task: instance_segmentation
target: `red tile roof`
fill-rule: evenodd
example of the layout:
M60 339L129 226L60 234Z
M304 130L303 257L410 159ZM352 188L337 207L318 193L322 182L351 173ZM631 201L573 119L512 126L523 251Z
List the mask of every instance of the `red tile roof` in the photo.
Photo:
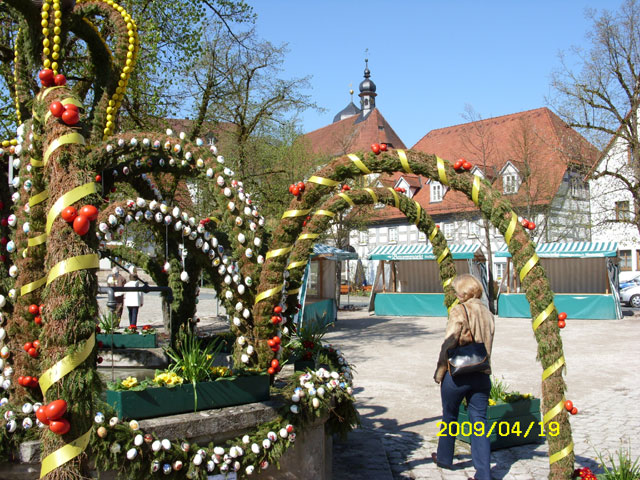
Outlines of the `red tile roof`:
M331 124L306 134L302 138L308 143L313 153L333 156L337 156L359 151L369 151L372 143L385 143L390 144L395 148L406 148L403 142L382 115L376 107L363 121L356 122L362 117L357 115Z
M492 182L495 188L502 189L502 178L497 174L510 161L523 174L529 165L531 170L528 185L523 184L516 195L507 195L513 206L529 204L540 205L548 204L556 194L569 165L587 170L599 159L599 151L577 132L566 125L563 121L546 107L434 130L425 135L412 149L436 154L442 158L453 162L462 157L480 168ZM425 178L423 182L424 186L414 197L429 215L434 215L476 210L475 206L463 193L448 190L442 202L430 203L430 189ZM404 217L397 209L388 208L378 220L387 220ZM394 183L403 173L396 173L382 183Z

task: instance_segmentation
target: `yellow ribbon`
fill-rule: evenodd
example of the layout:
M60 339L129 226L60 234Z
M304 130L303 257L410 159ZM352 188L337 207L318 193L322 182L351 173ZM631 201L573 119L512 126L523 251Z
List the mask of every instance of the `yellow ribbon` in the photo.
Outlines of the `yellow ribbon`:
M319 237L319 234L307 233L303 234L301 234L298 238L298 240L304 240L315 239Z
M64 145L70 144L74 144L85 145L85 140L83 136L77 133L71 133L57 138L50 144L44 154L43 159L44 165L46 165L50 156L60 147Z
M403 169L408 173L412 174L415 173L411 170L405 150L400 149L396 150L396 151L400 159Z
M31 157L30 162L33 167L42 167L44 166L44 162L40 160L37 160Z
M550 421L557 415L566 408L564 406L565 398L563 397L561 401L549 410L543 417L543 425L545 425Z
M444 250L437 259L437 263L440 264L446 257L450 252L449 248L447 247L446 246Z
M289 290L286 292L289 296L290 295L296 294L300 292L300 288L295 288L297 289Z
M213 221L218 225L220 224L221 220L215 217L208 217L209 220Z
M315 176L313 176L309 178L308 182L324 185L329 187L333 187L339 184L339 182L327 178Z
M364 163L360 160L358 156L354 154L348 154L348 156L357 167L365 174L370 174L371 172Z
M257 295L254 303L256 304L265 299L276 294L281 292L282 288L283 287L276 287L262 292Z
M32 207L44 201L49 197L49 193L48 190L43 190L43 191L30 197L28 203L30 207Z
M543 382L545 380L554 373L565 364L565 360L564 356L561 356L561 357L543 371L542 378Z
M429 235L429 240L432 241L434 240L437 234L439 229L436 227L438 226L434 226L434 227L430 234Z
M529 272L537 263L539 259L539 257L534 253L532 257L528 260L520 271L520 281L522 282L523 280Z
M450 312L452 308L453 308L459 303L459 299L457 297L447 309L448 313Z
M306 266L307 262L306 260L302 260L302 261L293 262L291 263L287 266L287 270L289 270L303 266Z
M41 467L40 478L42 478L55 469L79 455L87 448L90 438L92 430L90 428L85 434L55 451L50 454L42 460Z
M440 183L444 185L449 185L446 173L444 162L444 160L437 156L436 155L438 175Z
M555 308L555 306L553 302L551 302L546 308L546 309L539 314L534 321L532 325L534 332L535 332L540 325L549 317Z
M346 194L341 192L337 195L339 196L345 200L351 207L355 207L355 205L352 199Z
M447 287L452 281L454 277L451 277L447 279L443 282L443 289Z
M474 175L474 177L472 189L472 200L477 206L479 199L478 199L480 184L480 178L478 175Z
M324 216L335 217L336 214L335 213L328 210L326 210L320 209L322 210L318 210L312 215L319 215Z
M297 217L306 215L311 212L311 209L305 209L303 210L288 210L283 213L282 218L286 218Z
M365 191L370 195L372 199L374 204L377 204L378 202L378 198L374 190L370 188L364 188Z
M25 285L21 287L21 296L23 296L34 291L43 286L46 284L47 278L46 276L43 277L35 281Z
M46 242L47 238L47 234L43 232L43 234L28 239L28 247L32 247L37 246Z
M513 211L512 214L511 220L504 237L508 248L508 246L511 240L511 238L515 230L518 220L517 216Z
M66 356L59 361L46 371L40 376L39 385L44 396L50 387L85 361L89 356L93 350L95 345L95 331L85 342L84 346L79 350Z
M416 216L415 223L416 227L418 225L420 220L421 214L422 209L420 204L416 201L414 201L416 208Z
M54 87L45 88L47 89L41 91L38 95L37 98L40 100L47 96L51 91L58 89L63 88L62 86L52 86Z
M47 234L49 234L53 224L58 215L67 207L85 197L98 191L98 184L91 182L75 188L60 197L50 209L47 215L46 229L45 230Z
M60 276L80 270L88 269L99 268L99 255L95 254L87 254L69 258L58 263L51 268L47 276L47 280L46 284L48 285Z
M568 446L550 456L549 461L550 465L569 455L573 450L574 445L572 441Z
M399 208L399 197L397 193L393 188L389 187L386 188L393 194L395 207L398 208Z
M285 255L290 252L293 248L293 246L279 249L271 250L266 253L265 258L268 259L280 256Z

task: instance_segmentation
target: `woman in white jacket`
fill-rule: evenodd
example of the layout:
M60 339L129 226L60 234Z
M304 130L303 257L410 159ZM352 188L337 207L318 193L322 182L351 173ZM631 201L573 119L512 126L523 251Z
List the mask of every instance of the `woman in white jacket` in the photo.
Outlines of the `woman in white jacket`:
M128 291L124 293L124 306L127 307L129 315L129 322L130 326L137 326L137 320L139 308L143 305L143 293L140 291ZM129 281L123 286L128 287L140 287L143 285L138 280L137 274L129 274Z

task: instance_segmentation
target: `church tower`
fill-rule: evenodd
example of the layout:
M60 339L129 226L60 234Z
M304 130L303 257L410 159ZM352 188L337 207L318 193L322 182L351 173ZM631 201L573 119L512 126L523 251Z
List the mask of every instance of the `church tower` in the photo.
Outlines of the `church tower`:
M370 78L370 71L368 67L368 59L365 60L364 80L360 83L359 88L360 91L359 96L361 99L361 116L366 117L371 111L375 109L376 85Z

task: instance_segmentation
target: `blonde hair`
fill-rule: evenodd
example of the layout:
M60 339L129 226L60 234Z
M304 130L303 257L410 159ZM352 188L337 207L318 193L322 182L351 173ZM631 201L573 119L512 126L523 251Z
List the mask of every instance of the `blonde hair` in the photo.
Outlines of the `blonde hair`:
M460 302L464 302L472 298L481 298L483 290L482 283L473 276L469 274L463 274L454 278L452 285L454 291Z

